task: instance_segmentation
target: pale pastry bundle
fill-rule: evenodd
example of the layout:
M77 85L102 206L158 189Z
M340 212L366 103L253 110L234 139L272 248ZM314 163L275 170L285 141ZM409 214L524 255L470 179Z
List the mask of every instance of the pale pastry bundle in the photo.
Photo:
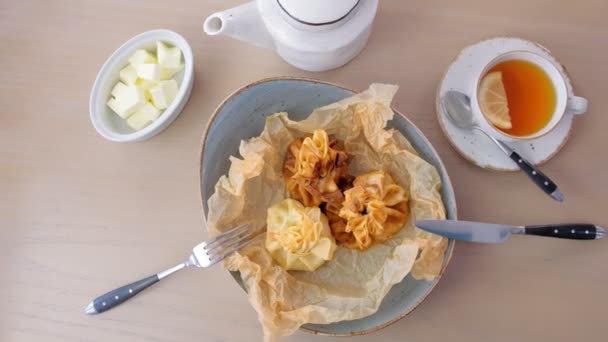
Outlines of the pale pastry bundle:
M276 262L287 270L313 271L319 267L326 261L332 259L336 249L336 243L331 234L327 219L318 207L306 207L296 200L286 199L268 209L266 244L266 248Z

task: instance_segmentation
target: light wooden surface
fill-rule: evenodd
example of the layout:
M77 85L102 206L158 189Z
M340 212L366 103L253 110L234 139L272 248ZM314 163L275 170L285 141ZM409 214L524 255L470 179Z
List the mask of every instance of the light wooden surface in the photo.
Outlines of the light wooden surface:
M382 1L370 42L361 55L341 69L319 74L302 72L284 64L274 53L221 37L206 37L201 24L209 13L236 5L239 1L37 1L15 0L0 2L0 114L0 341L260 341L261 333L255 313L238 287L221 268L185 271L143 293L129 303L100 316L85 316L82 309L94 296L168 266L185 257L192 245L206 237L199 198L198 173L199 142L204 126L216 105L235 88L267 76L303 75L362 89L374 81L400 84L395 105L423 130L443 158L456 189L460 218L515 223L588 221L607 226L608 164L606 136L608 103L606 80L608 76L608 2L604 0L559 1L541 0L487 1ZM357 337L352 341L607 341L608 241L576 242L553 239L513 237L508 243L496 246L458 243L449 269L431 296L409 317L373 335ZM460 48L478 40L497 35L521 36L548 46L569 69L577 93L590 99L589 114L576 119L569 144L542 169L558 183L568 199L563 205L549 200L520 173L495 173L475 168L456 154L442 134L433 114L435 91L444 69ZM135 34L155 28L170 28L186 36L195 54L195 84L190 101L176 123L150 141L133 144L110 143L96 134L88 118L88 95L101 63L121 44ZM299 331L287 341L341 341L345 339L316 337Z

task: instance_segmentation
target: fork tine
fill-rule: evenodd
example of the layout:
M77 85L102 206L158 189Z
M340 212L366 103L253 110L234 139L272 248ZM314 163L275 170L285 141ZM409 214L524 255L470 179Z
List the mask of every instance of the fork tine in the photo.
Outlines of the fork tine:
M210 258L221 253L226 250L228 250L233 247L239 244L240 242L245 240L252 236L255 232L250 230L250 231L243 235L238 235L231 239L227 240L222 243L215 246L211 248L206 248L207 254Z
M205 242L205 248L219 242L234 237L247 230L249 225L247 224L243 224L239 226L238 226L220 234L209 240Z
M216 259L209 257L210 263L207 267L214 265L233 253L238 251L242 249L254 241L264 235L262 234L258 234L252 238L242 243L231 250L228 251L220 256L220 257Z

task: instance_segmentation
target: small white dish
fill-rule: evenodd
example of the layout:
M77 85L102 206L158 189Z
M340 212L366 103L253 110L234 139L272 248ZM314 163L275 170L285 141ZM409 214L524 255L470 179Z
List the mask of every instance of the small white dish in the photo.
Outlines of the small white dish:
M169 126L181 112L190 97L193 84L193 57L191 48L185 39L174 31L161 29L144 32L132 38L119 47L102 66L95 80L90 96L89 108L91 121L98 133L108 140L118 142L134 142L146 140L156 135ZM159 118L142 130L136 131L127 125L125 121L113 112L106 104L110 96L110 91L119 79L119 71L127 65L129 57L138 49L155 50L157 40L176 46L182 51L184 62L184 69L174 76L179 86L178 94L169 107L164 110Z
M446 115L440 104L440 99L448 90L456 90L469 95L472 90L470 86L476 84L476 80L490 62L497 57L510 51L523 51L535 53L551 61L562 75L564 80L568 97L574 96L570 80L563 66L550 54L549 50L536 43L517 38L500 37L482 41L464 48L449 66L437 91L436 98L436 110L439 123L441 128L454 148L467 160L480 167L500 171L520 171L519 167L482 133L476 131L464 130L455 126ZM546 134L535 139L507 142L514 150L530 162L536 165L542 164L554 156L566 142L570 132L574 114L569 109L558 124Z

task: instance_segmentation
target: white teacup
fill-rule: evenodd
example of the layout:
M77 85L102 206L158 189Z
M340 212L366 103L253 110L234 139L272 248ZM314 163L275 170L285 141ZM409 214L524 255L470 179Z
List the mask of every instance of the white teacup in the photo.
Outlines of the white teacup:
M569 96L568 90L566 84L565 76L560 71L553 62L535 53L524 51L511 51L498 56L488 63L478 77L473 91L471 91L471 108L477 124L487 132L498 139L506 141L511 141L535 139L544 135L553 130L565 115L574 114L576 115L585 113L587 109L587 99L576 96ZM507 60L523 60L534 64L541 68L549 78L553 84L556 95L556 106L549 122L540 130L530 135L524 136L516 136L508 134L500 130L487 121L480 108L478 101L478 91L481 80L490 69L496 65Z

